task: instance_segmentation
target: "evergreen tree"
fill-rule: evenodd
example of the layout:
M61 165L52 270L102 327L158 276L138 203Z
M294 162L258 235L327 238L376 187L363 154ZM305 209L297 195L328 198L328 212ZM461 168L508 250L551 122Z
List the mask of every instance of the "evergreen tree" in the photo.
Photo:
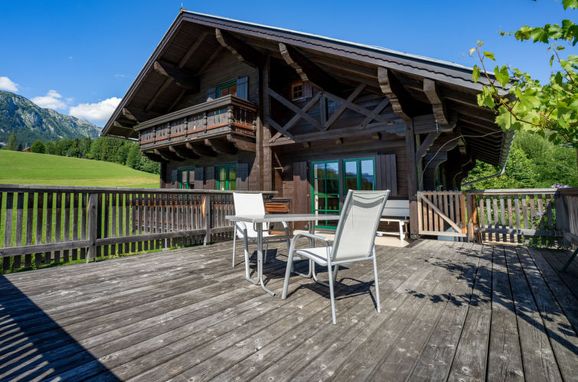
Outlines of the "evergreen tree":
M15 133L11 133L8 137L7 143L5 148L8 150L16 151L18 150L18 146L17 137Z
M41 141L37 140L31 146L31 152L38 153L42 153L42 154L46 153L46 148L45 144Z

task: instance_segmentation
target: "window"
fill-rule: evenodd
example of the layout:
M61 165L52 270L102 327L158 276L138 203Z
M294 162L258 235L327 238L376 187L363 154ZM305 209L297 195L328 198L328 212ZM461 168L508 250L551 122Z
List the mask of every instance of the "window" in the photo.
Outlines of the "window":
M194 189L195 174L194 167L182 167L177 170L177 187L180 189Z
M304 98L303 83L302 81L294 81L291 86L291 96L292 100L296 100Z
M208 89L208 93L207 97L209 101L210 100L228 95L232 95L242 99L248 100L249 96L248 91L248 76L244 76L237 79L230 80L217 85L216 87Z
M311 204L313 212L319 214L340 214L340 208L343 203L348 190L371 190L375 189L376 182L375 177L375 160L372 158L357 158L353 159L346 159L326 161L317 161L312 163L311 183L312 193ZM335 228L337 222L325 221L319 221L319 228Z
M300 81L294 81L291 85L291 99L295 101L295 100L299 100L309 98L312 96L312 90L311 85L309 82L305 82L298 80Z
M236 181L237 177L236 164L226 164L224 165L216 166L216 190L236 190Z

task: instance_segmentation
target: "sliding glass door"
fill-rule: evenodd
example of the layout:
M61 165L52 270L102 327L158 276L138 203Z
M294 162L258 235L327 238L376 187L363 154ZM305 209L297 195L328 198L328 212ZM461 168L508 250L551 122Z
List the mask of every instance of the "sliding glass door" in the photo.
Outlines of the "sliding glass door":
M339 214L340 208L340 180L339 161L321 161L312 163L312 212L316 214ZM319 227L333 228L336 224L335 222L319 221Z
M349 189L358 190L371 190L375 189L375 162L373 158L356 158L354 159L342 159L326 161L318 161L312 162L311 171L311 209L313 213L320 214L339 214L341 206ZM337 222L320 221L318 227L321 228L335 228Z

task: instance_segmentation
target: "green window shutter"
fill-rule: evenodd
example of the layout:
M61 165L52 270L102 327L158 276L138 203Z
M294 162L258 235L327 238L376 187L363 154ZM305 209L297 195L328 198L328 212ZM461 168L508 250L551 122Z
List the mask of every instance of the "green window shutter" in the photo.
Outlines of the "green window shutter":
M247 76L242 76L244 77L240 77L237 79L237 83L236 96L239 98L246 100L248 100L249 96L248 91L248 80L249 80Z

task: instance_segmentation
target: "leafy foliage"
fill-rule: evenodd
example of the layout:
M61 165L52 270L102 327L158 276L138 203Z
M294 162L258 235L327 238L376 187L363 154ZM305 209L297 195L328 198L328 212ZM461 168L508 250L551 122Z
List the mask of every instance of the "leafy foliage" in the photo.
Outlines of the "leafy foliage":
M42 141L36 141L32 144L31 148L31 152L36 153L45 153L46 151L46 147Z
M503 35L512 36L519 41L529 41L546 45L551 54L549 62L552 69L551 75L547 83L542 83L519 69L504 65L497 65L490 71L485 64L489 61L496 61L493 53L483 50L483 43L479 41L476 47L470 50L470 54L477 53L480 65L475 65L472 76L475 82L484 79L484 87L478 97L478 104L497 112L496 123L505 130L527 131L538 134L556 144L564 144L578 149L578 55L566 54L567 49L575 46L578 42L578 25L568 19L564 19L558 24L549 24L535 27L523 26L513 33L502 33ZM566 10L578 8L578 0L563 0L563 5Z
M578 179L574 159L574 152L571 148L558 146L538 135L520 131L515 137L505 171L504 175L483 180L467 187L472 189L521 188L547 188L557 185L562 185L578 187ZM496 174L499 170L498 168L479 161L476 166L469 174L468 178L464 182L480 179Z

